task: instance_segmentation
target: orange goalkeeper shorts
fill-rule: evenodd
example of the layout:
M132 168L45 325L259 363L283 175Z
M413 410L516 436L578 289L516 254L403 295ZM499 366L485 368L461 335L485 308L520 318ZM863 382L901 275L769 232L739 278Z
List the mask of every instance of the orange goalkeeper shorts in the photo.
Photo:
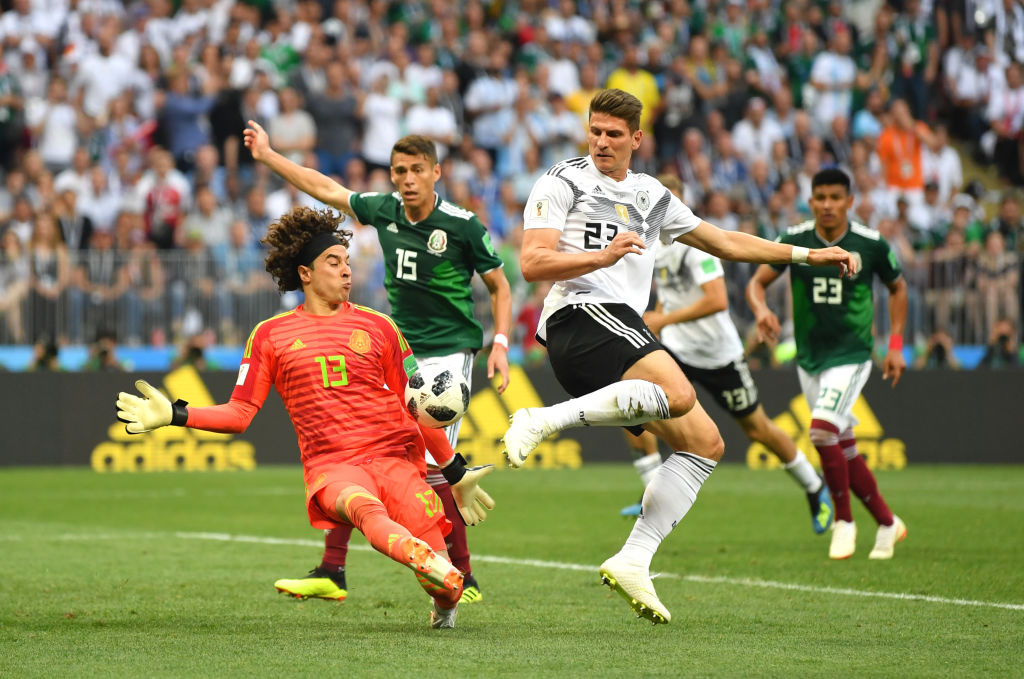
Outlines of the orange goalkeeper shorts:
M307 510L310 522L314 528L327 529L350 522L338 514L336 508L337 499L341 492L353 486L359 486L380 500L392 520L408 529L413 535L425 540L435 549L445 550L443 539L451 530L452 524L445 515L440 499L425 481L419 468L403 456L383 456L353 464L332 462L307 466L305 473L307 496ZM439 529L442 537L439 545L429 538L433 528Z

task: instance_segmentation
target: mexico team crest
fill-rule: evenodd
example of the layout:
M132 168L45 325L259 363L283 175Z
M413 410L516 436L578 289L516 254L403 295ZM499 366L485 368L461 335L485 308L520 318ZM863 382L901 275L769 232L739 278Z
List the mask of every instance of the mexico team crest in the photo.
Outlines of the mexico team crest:
M447 248L447 234L444 230L438 229L434 229L427 240L427 246L430 252L436 254L440 254L445 252Z
M359 354L364 354L370 350L371 344L371 340L367 332L361 329L356 329L350 334L349 343L349 347L355 352Z

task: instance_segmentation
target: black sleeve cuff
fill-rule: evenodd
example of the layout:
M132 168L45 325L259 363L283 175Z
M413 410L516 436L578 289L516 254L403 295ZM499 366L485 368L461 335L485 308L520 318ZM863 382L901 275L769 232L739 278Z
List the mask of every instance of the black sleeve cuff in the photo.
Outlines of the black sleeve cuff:
M461 481L466 472L466 460L461 454L456 453L452 460L448 465L441 469L442 474L450 486L454 485Z
M185 426L188 418L187 402L181 399L179 399L172 404L172 418L170 424L174 426Z

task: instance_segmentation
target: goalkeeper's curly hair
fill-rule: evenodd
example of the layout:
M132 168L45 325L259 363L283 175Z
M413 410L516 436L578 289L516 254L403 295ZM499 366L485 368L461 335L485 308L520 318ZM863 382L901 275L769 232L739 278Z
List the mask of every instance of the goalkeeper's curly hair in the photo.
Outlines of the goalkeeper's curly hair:
M337 228L346 219L343 214L339 216L327 209L314 209L306 207L297 207L286 213L268 227L267 235L259 242L270 249L264 261L266 269L276 281L279 291L284 292L301 289L302 284L298 272L299 263L295 261L302 248L315 236L320 233L335 233L347 249L353 232Z

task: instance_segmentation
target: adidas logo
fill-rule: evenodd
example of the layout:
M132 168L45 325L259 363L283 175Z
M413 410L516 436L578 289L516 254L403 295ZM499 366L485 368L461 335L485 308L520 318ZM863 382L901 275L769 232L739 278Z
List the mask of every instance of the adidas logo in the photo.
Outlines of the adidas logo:
M302 340L297 338L292 344L288 350L296 350L300 349L305 348L306 345L302 342Z
M390 222L386 228L386 230L392 233L398 233L398 229L397 225L393 222Z
M509 388L502 395L489 385L473 394L468 410L461 423L457 448L472 465L494 464L502 468L506 463L501 451L504 445L499 441L505 434L510 415L520 408L543 407L544 404L524 370L518 366L510 366ZM575 469L582 466L581 445L576 439L554 435L543 440L527 459L525 467L550 469L565 468Z
M591 192L595 195L603 195L603 191L601 190L600 186L595 186L593 192Z
M907 465L906 444L900 439L884 437L883 427L862 393L852 408L858 423L854 430L859 451L865 458L870 469L902 470ZM790 400L789 409L771 419L791 438L804 453L811 464L820 468L820 459L809 434L811 415L807 402L801 394ZM753 443L748 447L746 459L748 467L754 469L776 469L782 465L776 456L761 443Z

